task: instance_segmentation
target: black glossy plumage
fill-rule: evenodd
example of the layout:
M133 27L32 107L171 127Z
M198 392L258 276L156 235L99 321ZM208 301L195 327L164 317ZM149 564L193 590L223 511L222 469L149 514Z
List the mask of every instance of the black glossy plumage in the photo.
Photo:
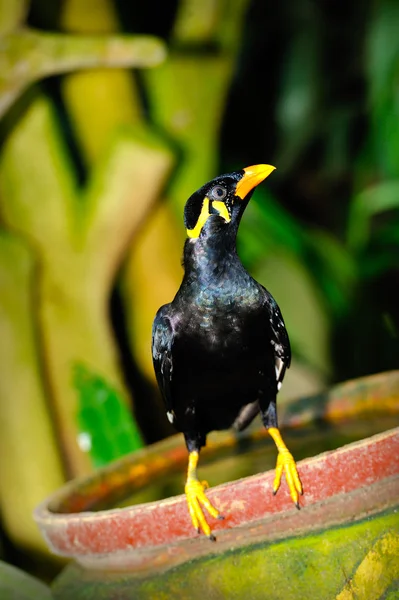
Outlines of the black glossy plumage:
M229 191L226 201L229 205L231 221L227 223L217 213L209 216L198 238L185 240L183 264L185 271L182 283L173 301L159 309L153 325L153 358L156 377L164 398L169 417L177 428L184 433L188 450L198 450L205 444L207 432L233 426L243 429L259 411L266 427L277 427L276 398L278 388L290 363L291 356L289 340L279 308L270 293L250 276L241 263L236 250L236 236L240 220L251 194L244 201L234 196L235 186L244 173L240 172L216 178L197 192L187 202L185 218L187 224L187 206L194 220L198 217L203 198L215 183L222 182Z

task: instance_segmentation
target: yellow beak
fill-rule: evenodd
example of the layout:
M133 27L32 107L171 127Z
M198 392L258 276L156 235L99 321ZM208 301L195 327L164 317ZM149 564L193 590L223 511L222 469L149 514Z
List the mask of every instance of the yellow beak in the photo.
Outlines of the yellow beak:
M275 167L270 165L264 164L260 164L244 168L244 175L237 185L235 194L242 199L246 197L248 193L260 183L274 171Z

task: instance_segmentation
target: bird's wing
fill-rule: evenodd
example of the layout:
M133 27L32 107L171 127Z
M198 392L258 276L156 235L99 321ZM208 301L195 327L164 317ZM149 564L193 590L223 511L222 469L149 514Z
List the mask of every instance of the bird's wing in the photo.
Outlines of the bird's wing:
M159 309L154 320L152 336L152 354L155 373L157 381L165 402L168 419L172 424L175 418L172 403L172 398L171 387L173 372L173 360L172 351L174 339L174 334L169 315L169 305L165 305Z
M277 304L268 292L267 293L268 298L267 301L271 333L271 337L270 342L273 346L275 357L275 364L277 385L277 389L280 390L286 369L289 368L291 361L291 350L289 338L281 312Z

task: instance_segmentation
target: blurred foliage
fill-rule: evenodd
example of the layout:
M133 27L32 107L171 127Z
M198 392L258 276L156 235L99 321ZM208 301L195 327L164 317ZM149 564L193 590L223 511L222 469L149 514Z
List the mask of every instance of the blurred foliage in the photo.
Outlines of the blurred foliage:
M135 423L131 419L126 404L116 390L110 387L104 379L92 373L82 365L75 365L74 384L77 391L79 408L77 417L79 426L80 444L86 448L92 458L94 466L99 467L143 446L141 435Z
M115 131L84 186L80 187L73 157L66 143L54 98L39 88L30 88L3 117L0 162L0 212L3 226L8 230L1 235L0 281L1 285L0 322L2 376L0 387L0 451L0 506L5 528L12 541L22 547L44 551L46 547L32 519L34 506L69 477L86 473L108 453L108 460L140 446L142 442L130 408L130 397L119 366L118 353L109 322L108 305L114 279L130 239L159 193L172 166L173 156L166 143L154 132L143 128ZM144 67L153 66L165 58L165 45L152 36L76 36L36 31L21 26L22 3L17 4L1 2L0 16L4 18L3 37L1 107L3 112L29 82L46 74L96 65L113 66L128 65ZM87 384L75 389L72 369L77 362L85 365L100 376L107 395L106 410L110 405L125 425L112 432L112 420L101 418L104 407L95 393L90 403L98 412L95 431L87 418ZM88 432L93 436L92 448L87 443ZM103 453L97 452L99 444L104 446Z
M0 506L7 535L21 547L38 547L41 543L29 517L34 504L69 477L79 475L140 445L171 433L155 384L150 355L151 322L158 307L172 299L182 277L180 262L184 233L181 210L189 194L215 175L266 161L278 169L256 192L239 229L239 252L246 266L275 296L282 309L292 341L294 360L280 399L314 390L333 381L397 367L399 348L399 3L395 0L381 0L353 3L303 0L270 4L262 0L181 0L145 3L122 0L36 0L0 1L1 70L0 83L0 214L2 229L0 236L0 361L0 453L10 459L0 462Z
M295 355L321 368L333 381L396 367L399 348L399 312L397 298L399 279L399 248L398 244L399 194L397 172L399 167L398 126L399 45L397 33L399 26L399 4L393 0L348 5L342 2L315 3L303 0L293 6L283 1L270 18L267 3L253 2L247 18L247 29L251 35L238 72L225 118L222 139L223 170L229 170L248 161L248 148L256 163L259 155L272 155L278 170L266 189L257 191L256 202L251 203L241 226L240 251L247 265L272 290L279 289L278 298L292 338ZM305 268L312 283L299 308L296 295L289 292L296 275L280 277L282 261L298 261L297 275L305 282L298 270ZM324 313L326 330L313 329L311 316L303 306L311 307L312 286L321 304L313 323ZM300 311L311 330L311 348L307 348L306 324L300 336L296 317ZM249 110L249 127L236 128L237 115ZM256 80L265 73L267 82L262 88ZM313 349L322 362L309 354ZM245 90L254 91L249 100ZM256 136L252 131L252 123L256 123Z
M40 598L40 600L51 600L53 596L49 587L40 581L27 574L21 570L1 561L0 562L0 591L1 597L5 600L29 600L32 598Z

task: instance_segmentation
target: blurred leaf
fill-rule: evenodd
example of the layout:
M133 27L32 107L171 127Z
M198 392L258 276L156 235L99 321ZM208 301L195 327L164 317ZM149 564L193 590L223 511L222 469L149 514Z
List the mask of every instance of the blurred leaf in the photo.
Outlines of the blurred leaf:
M251 269L255 267L267 259L268 255L288 249L308 267L312 276L324 294L326 305L336 313L342 312L348 306L356 276L356 266L353 258L343 245L330 234L320 229L306 230L300 227L299 223L279 204L267 188L263 187L258 189L254 198L247 207L239 232L239 254L244 263Z
M397 177L399 173L399 106L397 89L399 84L399 3L395 0L382 0L375 5L375 11L370 22L370 28L366 46L366 71L368 78L369 100L372 122L372 134L375 147L375 161L384 176L389 177Z
M289 334L293 351L302 361L311 366L325 376L331 371L330 354L330 321L322 297L320 289L303 261L292 253L280 248L264 258L262 262L252 271L252 275L270 291L280 306Z
M31 600L35 598L38 600L53 600L53 595L49 587L42 582L24 571L0 560L0 597L4 600Z
M371 279L376 278L388 272L397 268L398 264L398 260L391 248L383 250L379 250L378 253L373 252L367 253L360 269L361 276L365 279Z
M389 213L389 219L384 226L380 228L378 232L374 237L377 243L381 245L383 244L387 246L391 245L399 247L399 210L396 209L395 211L391 211L395 214Z
M353 299L353 293L356 282L357 272L357 266L353 257L344 245L327 232L319 229L307 231L308 246L307 257L306 261L316 282L320 285L320 289L323 291L327 305L335 316L344 313L348 308Z
M368 244L364 249L361 255L362 259L359 266L359 276L363 279L373 279L378 278L384 275L398 270L399 266L398 255L399 257L399 209L393 212L391 211L384 222L379 224L379 226L373 233Z
M77 419L79 432L77 437L82 450L89 454L95 467L101 466L143 446L143 441L139 431L121 395L105 380L91 371L82 364L76 364L74 371L74 385L78 398L78 410Z
M372 219L375 215L392 209L399 208L399 180L388 180L365 190L352 199L350 206L347 235L348 244L353 250L357 251L366 245L369 239L371 231Z
M299 256L304 252L304 245L306 237L298 222L278 202L267 187L263 186L257 189L254 198L250 201L240 226L238 240L241 259L249 267L263 258L269 252L275 248L288 248L295 254Z
M375 4L374 12L371 16L368 36L366 48L366 63L371 103L377 103L383 97L390 94L391 86L398 74L397 71L399 56L399 38L398 34L399 12L399 5L397 0L381 0Z
M330 367L327 345L329 334L329 314L338 315L345 313L352 302L357 276L357 266L352 255L340 242L327 232L319 229L307 230L302 229L297 220L290 215L275 199L267 188L259 188L247 208L239 230L239 253L242 260L255 276L259 276L268 289L278 291L277 300L281 306L289 328L295 354L322 372L327 373ZM314 313L313 319L306 317L310 312Z
M285 58L281 74L281 85L276 107L276 119L279 130L279 138L280 142L277 162L279 169L283 172L291 168L302 152L304 147L314 135L320 125L320 111L318 110L320 81L319 70L320 53L319 30L313 26L302 29L293 37Z
M325 147L323 165L323 174L328 181L333 181L347 173L349 164L351 160L350 151L350 142L351 128L356 109L341 108L331 112L328 120L323 126L320 132L325 138Z

